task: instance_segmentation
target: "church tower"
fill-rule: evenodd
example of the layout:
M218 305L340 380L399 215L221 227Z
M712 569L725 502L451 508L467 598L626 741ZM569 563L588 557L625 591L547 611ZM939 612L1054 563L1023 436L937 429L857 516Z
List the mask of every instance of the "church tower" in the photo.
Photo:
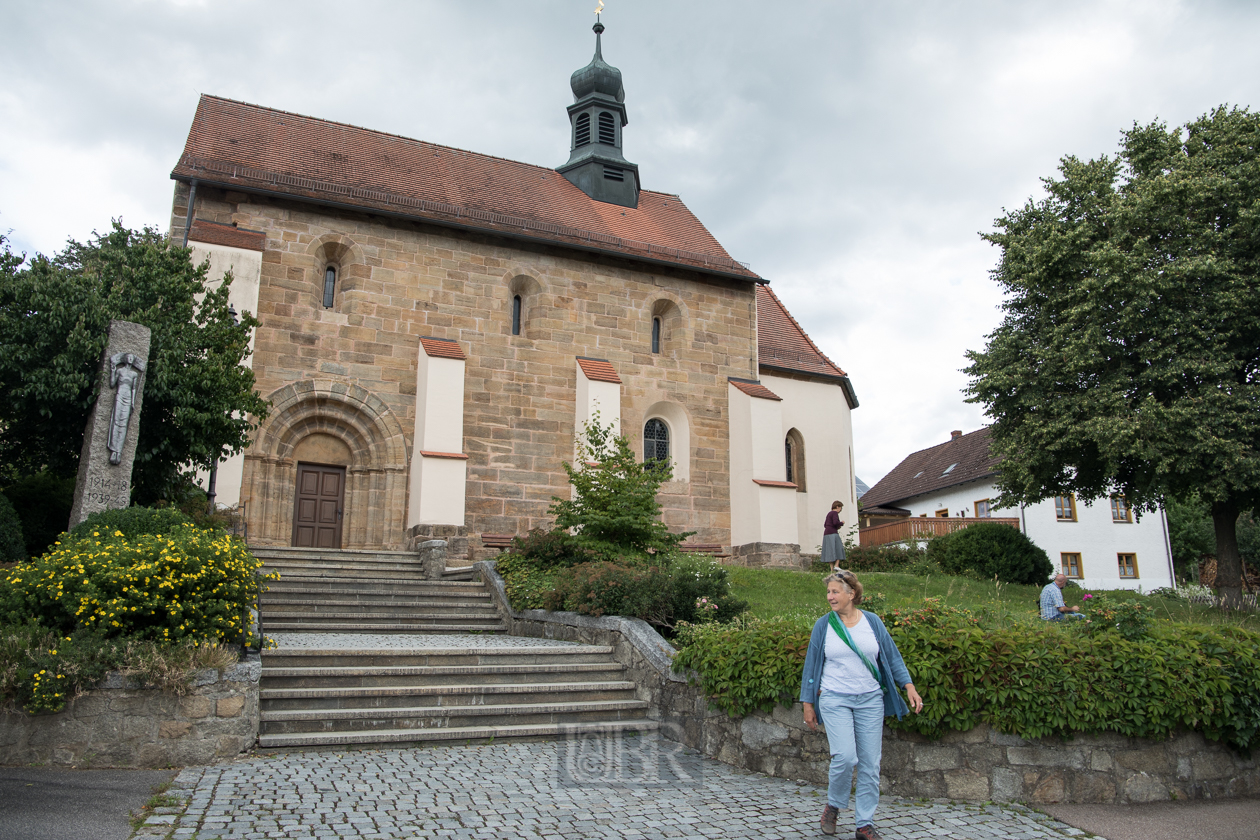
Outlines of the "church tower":
M621 72L604 61L602 57L601 35L605 28L598 20L593 29L596 35L595 55L589 64L573 73L570 84L576 102L567 108L571 123L571 157L557 171L593 199L628 207L637 207L640 185L637 165L627 162L622 153L623 129L628 123Z

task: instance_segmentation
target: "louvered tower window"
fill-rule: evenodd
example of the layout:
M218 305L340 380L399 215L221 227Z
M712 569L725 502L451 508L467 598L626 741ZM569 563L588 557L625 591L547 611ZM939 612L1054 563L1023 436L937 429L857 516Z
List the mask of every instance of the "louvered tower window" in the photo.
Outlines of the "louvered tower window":
M575 131L575 147L580 147L589 144L591 139L591 121L589 113L583 113L577 116Z
M608 145L616 146L616 137L614 119L612 114L608 112L601 112L599 115L599 142Z
M333 308L336 278L336 268L332 266L328 266L326 270L323 295L323 306L328 309Z
M663 461L669 461L669 434L667 426L659 419L654 418L647 421L644 428L644 462Z

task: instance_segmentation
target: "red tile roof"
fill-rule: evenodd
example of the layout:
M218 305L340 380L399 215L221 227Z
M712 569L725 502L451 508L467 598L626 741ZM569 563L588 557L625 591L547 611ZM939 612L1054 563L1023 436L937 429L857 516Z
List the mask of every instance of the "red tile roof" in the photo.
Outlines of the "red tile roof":
M265 250L265 233L201 219L194 219L189 235L189 240L259 251Z
M994 476L1000 459L990 453L990 429L986 428L954 438L947 442L911 454L861 497L864 511L876 506L890 507L903 500L934 491Z
M759 364L761 366L832 377L847 377L846 373L827 358L811 340L768 285L758 285L757 290L757 317Z
M731 257L676 196L643 190L637 209L593 200L554 170L212 96L201 96L185 149L171 177L343 206L366 208L442 224L540 240L756 281L757 275Z
M426 354L430 357L446 358L460 360L466 360L466 356L459 343L452 340L427 337L421 337L420 341Z
M612 365L606 360L593 359L582 357L577 357L577 362L588 380L621 384L621 380Z
M734 378L727 378L731 385L751 397L760 398L778 401L782 401L782 398L775 394L759 382Z

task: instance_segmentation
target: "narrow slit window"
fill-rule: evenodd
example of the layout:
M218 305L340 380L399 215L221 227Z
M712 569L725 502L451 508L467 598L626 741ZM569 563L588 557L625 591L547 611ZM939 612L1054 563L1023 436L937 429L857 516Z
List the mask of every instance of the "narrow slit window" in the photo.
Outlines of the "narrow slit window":
M323 304L324 308L331 309L334 304L334 300L336 280L336 268L329 265L326 269L323 294Z
M786 481L790 483L794 482L794 460L793 445L790 437L785 439Z
M581 147L589 144L591 140L591 121L589 113L583 113L577 116L575 127L575 139L574 143L575 147Z
M608 112L601 112L599 115L599 143L616 146L616 137L614 119L612 114Z
M660 317L654 317L652 321L651 350L652 354L659 354L661 351L661 331L662 329Z
M512 305L512 335L521 335L522 309L522 297L519 295L514 295Z

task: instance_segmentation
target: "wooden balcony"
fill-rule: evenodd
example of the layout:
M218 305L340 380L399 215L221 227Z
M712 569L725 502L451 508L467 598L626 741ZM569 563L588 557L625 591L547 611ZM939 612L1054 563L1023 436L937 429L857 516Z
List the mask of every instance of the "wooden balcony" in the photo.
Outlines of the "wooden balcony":
M859 529L859 544L864 547L928 539L957 531L972 525L987 523L1007 525L1019 529L1020 521L1018 517L964 518L945 517L907 517L896 521Z

